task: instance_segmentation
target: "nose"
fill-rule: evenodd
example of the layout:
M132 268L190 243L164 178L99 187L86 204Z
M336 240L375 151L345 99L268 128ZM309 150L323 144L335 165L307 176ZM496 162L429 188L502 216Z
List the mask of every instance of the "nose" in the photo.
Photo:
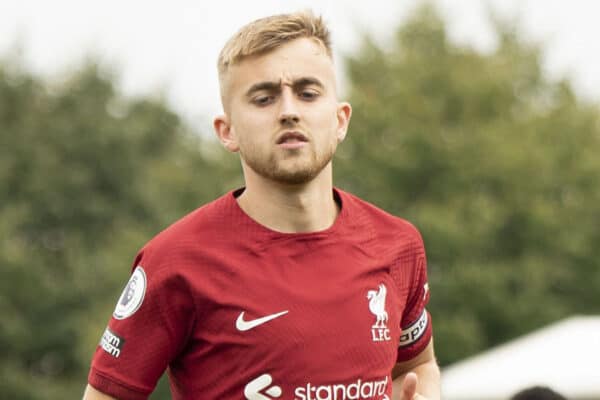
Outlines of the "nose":
M286 88L281 95L281 102L279 118L280 124L288 126L297 124L300 120L300 115L297 106L295 97L290 88Z

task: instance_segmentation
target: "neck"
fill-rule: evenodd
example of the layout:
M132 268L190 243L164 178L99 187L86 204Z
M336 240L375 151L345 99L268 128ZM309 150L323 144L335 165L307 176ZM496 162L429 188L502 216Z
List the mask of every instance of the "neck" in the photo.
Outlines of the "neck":
M245 213L260 224L278 232L287 233L312 232L322 231L332 226L339 212L338 207L333 197L331 164L329 164L314 179L307 183L294 185L275 182L253 174L245 174L246 188L237 200L239 205Z

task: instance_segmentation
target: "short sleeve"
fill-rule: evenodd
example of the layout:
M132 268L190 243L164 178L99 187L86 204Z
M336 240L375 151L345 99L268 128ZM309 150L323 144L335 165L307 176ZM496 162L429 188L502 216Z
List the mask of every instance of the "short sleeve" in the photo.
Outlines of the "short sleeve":
M158 380L170 363L184 347L194 322L195 310L186 280L169 266L153 265L153 260L147 253L141 252L135 260L133 271L129 280L117 302L114 312L101 338L93 358L88 380L89 384L101 392L123 400L131 400L146 399L154 389Z
M407 302L401 318L401 336L399 342L397 362L410 360L419 354L429 343L432 336L432 330L431 317L425 308L429 300L430 295L427 274L427 264L424 245L420 234L416 231L416 239L412 247L410 260L412 265L407 270L413 271L409 274L403 274L408 280L410 278Z

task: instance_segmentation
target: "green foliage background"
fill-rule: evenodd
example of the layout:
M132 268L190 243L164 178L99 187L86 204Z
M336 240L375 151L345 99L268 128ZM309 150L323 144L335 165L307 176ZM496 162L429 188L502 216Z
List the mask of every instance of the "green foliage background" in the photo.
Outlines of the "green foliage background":
M429 307L434 319L437 353L442 366L566 316L600 312L600 223L600 106L579 100L568 81L548 81L541 68L542 49L525 41L509 26L497 24L498 48L488 55L448 41L443 22L431 7L422 7L398 29L391 46L383 47L366 37L361 48L346 58L353 115L349 136L339 150L335 163L336 184L412 222L420 228L427 246L432 299ZM131 258L148 239L179 217L241 184L238 162L214 141L186 126L162 101L152 98L126 99L117 92L114 77L91 62L62 81L46 82L32 75L15 60L0 60L0 312L3 317L0 327L0 397L21 400L80 398L91 356L128 275ZM169 398L164 381L152 398Z
M418 225L427 246L437 353L443 365L573 313L599 313L600 250L597 244L600 236L600 107L596 104L587 104L576 97L569 82L550 82L541 70L541 49L522 40L511 27L497 23L498 47L492 54L484 54L448 42L442 20L426 6L397 31L393 47L383 49L367 39L359 52L348 60L351 101L355 108L348 140L341 149L336 171L339 184Z

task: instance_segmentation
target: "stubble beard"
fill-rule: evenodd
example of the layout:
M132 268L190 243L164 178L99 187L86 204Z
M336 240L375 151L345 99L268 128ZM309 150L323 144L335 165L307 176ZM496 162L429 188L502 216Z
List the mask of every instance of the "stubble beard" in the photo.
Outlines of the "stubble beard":
M243 153L240 149L240 154L247 166L262 177L282 184L293 185L304 184L309 182L315 178L332 160L336 148L335 144L331 144L321 152L317 152L311 142L310 149L287 150L283 156L278 156L278 152L272 152L266 157L262 157L256 152L251 151ZM311 153L307 155L299 154L304 151L308 151Z

